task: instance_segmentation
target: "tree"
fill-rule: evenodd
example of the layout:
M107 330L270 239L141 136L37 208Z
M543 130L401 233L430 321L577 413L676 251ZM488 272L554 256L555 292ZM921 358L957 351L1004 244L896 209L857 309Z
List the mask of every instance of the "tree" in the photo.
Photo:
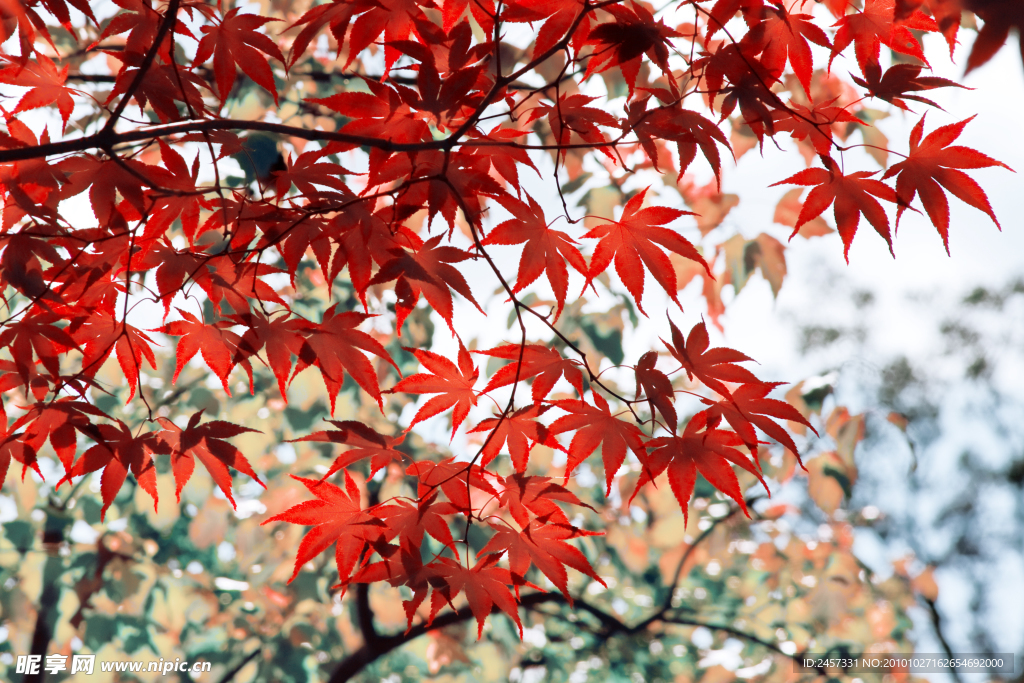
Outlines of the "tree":
M965 171L1004 164L955 142L970 120L935 126L921 115L904 154L879 138L867 97L904 109L937 106L919 92L959 85L924 72L920 32L940 32L954 46L961 14L956 2L830 1L818 7L755 1L684 2L658 10L639 2L335 2L294 9L270 3L259 15L225 3L124 3L109 17L93 2L4 2L2 83L21 89L0 137L4 206L0 270L8 313L0 332L5 416L0 478L45 473L53 488L43 539L52 549L66 540L69 507L94 472L99 474L100 521L135 487L152 497L154 512L182 501L189 483L205 476L236 507L233 477L277 490L283 470L261 465L245 450L260 424L205 418L219 406L213 390L264 397L286 415L313 373L322 378L332 425L315 431L310 420L288 442L312 444L334 460L320 472L292 472L305 497L267 495L272 533L301 535L289 581L298 581L334 546L336 594L352 591L364 643L334 671L339 681L421 632L473 618L479 638L492 612L503 612L523 634L520 608L567 604L597 619L598 641L688 619L673 607L675 589L691 555L685 550L657 610L632 624L586 602L579 593L609 587L595 565L602 517L587 510L612 511L613 488L625 503L671 492L688 530L691 499L707 501L716 488L730 502L714 519L761 516L748 489L775 471L763 462L769 437L801 466L799 446L783 424L817 434L805 401L770 398L780 384L753 375L747 355L712 343L706 322L682 311L679 290L700 280L710 322L718 325L725 283L739 290L757 268L777 292L785 274L784 244L769 234L720 240L715 231L738 198L722 193L723 157L793 139L809 168L773 184L812 188L783 195L774 219L807 239L833 231L820 216L830 207L847 256L862 216L892 249L889 214L923 209L948 248L948 192L996 220L984 192ZM470 323L487 287L498 287L515 332L489 348L474 347ZM965 3L985 22L967 64L977 68L1001 45L1017 10L1009 3ZM406 634L378 634L367 588L386 583L403 589ZM622 332L666 303L663 343L626 360ZM52 580L41 595L31 649L46 651L61 591ZM589 466L599 448L605 488L588 501L568 484L574 470ZM86 608L107 565L119 556L101 541L77 589ZM415 443L451 409L450 446ZM448 326L449 342L433 344L434 315ZM886 170L854 170L865 150ZM608 307L594 314L584 309L587 290ZM176 348L173 367L158 357L159 345ZM14 527L13 545L26 552L25 527ZM64 560L55 554L45 570L60 575ZM555 472L552 453L564 453L564 472ZM675 191L694 213L670 206ZM882 68L883 43L895 62ZM196 370L200 356L215 382Z

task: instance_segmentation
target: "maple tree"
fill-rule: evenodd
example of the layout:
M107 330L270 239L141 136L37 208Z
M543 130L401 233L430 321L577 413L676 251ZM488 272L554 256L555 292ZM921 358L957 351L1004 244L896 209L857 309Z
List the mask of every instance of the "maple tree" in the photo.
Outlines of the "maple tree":
M722 192L723 160L789 136L808 160L808 169L767 183L811 187L782 198L774 218L805 238L832 232L820 217L830 206L847 258L862 216L893 250L889 214L923 209L949 251L949 193L998 222L983 190L965 170L1005 165L978 151L953 144L970 120L925 129L923 113L910 136L908 153L873 143L867 101L938 108L920 92L959 85L927 74L920 33L940 33L954 47L964 9L984 21L966 66L982 67L1022 19L1015 3L974 0L833 0L819 4L756 0L685 0L659 9L633 0L381 2L337 0L296 10L271 3L260 14L234 3L124 1L107 17L89 0L32 0L2 0L0 83L17 90L0 131L2 331L0 482L41 469L47 442L60 462L54 494L100 470L101 520L131 475L158 508L160 462L170 467L177 504L199 461L232 506L234 475L266 487L236 440L259 426L203 419L203 409L170 419L174 390L157 392L145 377L164 363L153 347L175 348L172 385L201 359L226 393L278 392L282 407L307 369L321 377L332 417L355 395L366 395L389 420L332 419L335 429L295 434L291 442L342 447L319 478L293 476L314 497L277 512L262 523L311 527L297 549L291 580L333 544L338 592L384 582L405 588L406 633L425 630L466 603L481 635L489 613L503 612L523 631L518 612L544 579L572 606L568 568L604 586L582 541L602 533L575 520L592 505L568 487L573 472L600 449L606 496L631 471L630 498L666 481L686 524L699 475L750 517L746 486L757 483L770 493L761 456L770 437L803 465L789 427L816 430L808 412L769 396L780 384L754 374L745 353L711 344L707 323L682 307L678 292L699 277L712 325L720 325L722 285L741 286L757 266L777 293L785 267L782 243L766 234L752 241L715 239L732 202ZM629 313L646 315L665 300L671 339L628 360L601 351L596 315L581 311L585 292L613 299L621 286ZM516 332L491 349L476 349L465 320L489 306L482 293L497 288ZM416 311L430 311L448 325L451 353L405 345ZM450 437L427 457L409 451L405 440L452 410ZM129 403L143 405L138 425L114 416L107 362L116 358ZM562 484L530 465L534 451L564 453ZM879 171L852 168L862 150L901 159ZM381 498L382 480L396 472L410 481L411 493ZM585 188L583 216L570 209L567 198ZM897 62L883 68L882 44ZM423 397L414 412L392 412ZM522 245L518 261L503 248Z

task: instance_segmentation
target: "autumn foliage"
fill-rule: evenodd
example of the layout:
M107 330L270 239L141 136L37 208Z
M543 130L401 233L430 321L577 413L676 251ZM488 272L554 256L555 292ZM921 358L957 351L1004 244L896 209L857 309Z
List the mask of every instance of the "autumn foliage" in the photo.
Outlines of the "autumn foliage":
M565 485L576 466L599 457L608 494L624 464L637 471L632 496L649 484L669 486L684 513L700 476L748 513L738 471L766 484L759 455L769 442L798 453L785 424L811 429L804 412L772 396L779 383L755 374L751 357L713 344L699 311L683 311L678 292L691 280L701 281L711 323L722 313L721 286L744 282L718 258L737 250L714 232L733 204L720 187L732 161L755 146L796 144L809 167L785 179L764 168L765 183L811 189L782 197L774 218L805 239L838 230L846 254L864 220L892 248L893 230L907 211L926 214L948 248L950 194L999 222L971 171L1004 164L955 142L970 121L939 123L944 113L923 93L959 84L929 74L920 37L935 32L956 46L963 8L983 21L966 67L980 68L1024 19L1016 2L975 0L828 0L820 3L765 0L684 0L662 8L631 0L332 1L293 15L285 3L271 3L264 17L228 2L117 0L118 12L100 19L88 0L0 0L4 132L0 132L0 271L6 315L0 326L1 480L33 470L47 442L65 470L58 489L99 470L105 511L130 474L158 506L157 459L169 461L178 495L192 476L209 476L231 502L235 474L264 483L233 439L258 427L193 416L175 424L140 380L161 345L176 349L174 377L201 360L226 392L255 389L254 372L268 367L282 401L299 372L320 374L334 413L340 393L356 389L383 409L397 395L418 403L390 433L347 419L295 439L334 446L337 460L320 478L295 477L310 497L263 522L310 527L296 551L294 573L334 546L338 590L377 581L407 588L407 626L430 622L464 595L481 631L489 613L500 610L519 625L518 600L544 577L572 603L569 569L601 582L579 539L602 533L573 521L585 502ZM610 298L621 288L639 312L658 320L670 337L635 358L601 362L562 328L574 302L586 291ZM473 348L463 319L497 288L512 318L512 336L494 348ZM93 398L109 390L97 375L115 357L134 401L145 402L149 419L131 425L97 407ZM452 353L402 346L406 319L425 306L448 325ZM918 121L907 143L877 145L869 105L913 111ZM747 274L759 265L777 292L782 243L764 234L738 246ZM411 430L450 419L450 444L430 459L412 459L402 443ZM413 482L418 496L373 499L365 481L396 468ZM594 173L603 173L613 201L567 203ZM538 446L564 452L565 471L536 473L529 463ZM261 116L231 100L244 83L258 85ZM883 170L855 167L860 147L882 162ZM134 312L143 303L155 310L158 324L142 325ZM310 306L314 287L327 288L327 304ZM355 299L331 298L341 281ZM423 552L428 536L440 551Z

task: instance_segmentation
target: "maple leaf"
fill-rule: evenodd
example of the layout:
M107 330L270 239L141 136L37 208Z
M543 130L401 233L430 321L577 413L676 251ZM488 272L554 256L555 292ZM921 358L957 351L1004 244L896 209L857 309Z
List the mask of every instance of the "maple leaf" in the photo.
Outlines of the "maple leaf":
M775 113L779 117L774 124L776 132L789 132L794 140L807 140L818 155L829 155L833 140L833 125L844 123L862 123L856 116L843 107L830 106L826 104L817 104L810 108L798 103L790 104L790 110L785 112L779 111Z
M581 362L564 358L556 349L538 344L508 344L492 349L473 352L481 355L515 361L495 371L482 393L488 393L495 389L532 378L532 398L535 403L540 403L550 392L557 381L563 377L581 394L583 394Z
M135 395L144 358L155 371L157 362L149 344L156 343L144 332L123 321L118 321L112 316L97 312L85 320L80 327L76 326L72 333L77 342L83 346L82 372L89 376L95 376L111 353L115 351L118 362L130 387L130 392L126 403L130 402Z
M878 62L881 44L885 45L893 51L914 57L927 64L921 45L910 30L937 31L938 26L933 19L918 11L902 22L895 22L895 0L867 0L862 12L856 12L842 17L835 24L838 28L835 35L829 65L830 70L833 59L853 42L855 47L855 55L862 72L866 75L868 62Z
M652 419L656 419L656 410L662 414L666 421L663 426L674 433L678 420L674 404L674 392L669 377L654 367L657 361L658 355L656 351L649 351L642 356L635 367L635 375L637 384L635 398L639 400L642 392L650 407Z
M0 486L4 485L10 465L13 460L22 464L22 480L30 468L42 477L42 475L37 463L37 453L33 448L20 439L20 434L7 433L6 423L0 427L3 431L3 440L0 444Z
M785 107L771 88L778 79L777 75L766 67L753 53L757 48L749 44L730 43L721 47L711 55L696 62L695 66L702 67L708 93L716 98L711 104L715 103L720 95L719 113L722 119L729 117L738 105L743 122L750 128L760 143L765 133L774 134L772 119L772 109Z
M144 233L139 242L144 244L157 235L163 234L177 218L181 220L182 228L189 240L190 244L194 244L202 206L201 200L196 191L200 161L200 154L196 155L190 168L179 153L172 147L161 139L159 143L161 152L161 159L170 176L162 179L163 186L169 190L179 190L181 194L174 192L157 194L153 199L152 211Z
M381 284L397 279L395 290L398 300L396 305L397 325L400 329L405 318L415 306L420 294L424 296L431 307L444 318L453 332L453 302L451 290L456 291L483 312L473 296L464 276L450 264L460 262L473 257L468 253L455 247L439 245L442 235L438 235L425 242L421 248L413 253L399 249L392 250L394 257L382 266L368 284Z
M130 33L125 41L125 52L142 57L154 44L164 17L153 8L151 0L115 0L115 4L126 10L115 15L104 28L94 43L87 48L90 50L103 43L105 39L113 35L119 35L127 31ZM174 34L192 36L191 31L179 20L175 21ZM160 50L163 55L167 56L171 45L171 36L166 36ZM173 60L167 58L168 63Z
M316 199L322 193L315 186L324 186L345 194L349 188L339 176L349 175L353 173L336 163L320 163L321 159L329 155L322 150L312 150L301 153L294 161L290 154L284 158L285 170L274 171L276 192L280 196L284 196L293 184L302 195Z
M593 406L582 400L567 399L552 401L553 405L570 414L557 418L548 428L551 434L556 435L571 431L575 432L568 448L568 457L565 467L565 482L580 463L588 457L600 446L606 481L606 497L610 494L613 479L625 460L627 447L642 463L646 458L646 451L643 445L643 432L634 424L619 419L611 413L608 403L599 393L592 392Z
M807 169L771 185L792 184L814 186L805 200L791 238L796 235L803 224L818 216L835 201L834 213L836 224L844 245L844 257L849 261L848 252L858 226L862 213L887 243L892 254L892 244L888 218L882 206L875 197L894 203L899 202L895 190L878 180L870 179L875 173L862 171L845 175L830 158L825 157L828 169Z
M666 26L663 20L656 20L648 10L638 3L632 3L632 9L623 5L608 5L607 10L617 21L601 23L589 31L586 44L596 46L594 54L588 62L585 78L594 73L601 73L616 65L620 68L629 88L628 98L632 99L641 63L641 58L645 53L666 75L671 73L668 61L670 46L669 38L683 36L679 32ZM669 78L670 85L675 89L675 81Z
M360 6L354 3L336 1L315 6L306 11L295 23L288 27L288 31L298 26L304 26L293 42L287 66L289 70L304 53L313 39L326 25L337 41L339 53L345 42L345 35L352 17L356 14Z
M678 218L692 213L666 207L642 207L648 188L645 188L630 199L623 208L620 219L597 227L583 235L585 239L601 239L594 251L587 277L587 285L608 268L614 258L616 271L642 312L646 315L641 304L644 286L644 265L674 301L681 308L677 296L676 273L667 255L656 244L702 265L710 276L710 268L693 244L673 230L661 226Z
M57 486L66 481L103 469L100 484L100 491L103 503L101 510L101 521L121 488L130 470L136 481L154 500L154 510L158 504L157 477L156 467L151 455L154 451L154 434L150 432L137 437L123 421L117 419L115 424L93 424L94 436L99 438L98 442L83 453L68 470Z
M301 354L310 325L307 321L285 315L273 317L264 317L260 312L250 312L234 317L239 323L249 328L242 336L237 345L238 354L247 358L255 355L263 349L267 358L267 365L275 375L281 396L287 401L287 386L291 375L293 355L297 356ZM235 361L242 359L236 356Z
M531 449L539 443L558 450L565 450L553 437L546 426L535 419L548 410L551 406L534 404L503 416L485 419L472 429L468 433L489 432L481 451L483 458L480 465L486 466L497 456L507 441L509 453L516 472L525 471Z
M719 127L699 113L684 109L672 93L664 89L651 89L662 105L653 109L647 109L652 97L637 98L626 104L627 117L620 122L623 132L633 131L657 170L660 157L657 148L657 139L676 142L680 168L677 178L681 178L695 159L698 147L711 167L720 190L721 178L721 158L717 145L722 145L731 152L731 146Z
M337 396L341 387L346 369L357 384L375 400L383 412L383 405L376 373L372 365L361 350L370 352L391 364L400 375L400 371L389 354L380 343L368 334L354 328L371 316L355 312L337 312L338 303L325 310L322 322L318 325L310 323L310 332L302 347L292 377L313 364L319 368L329 395L333 415Z
M368 457L371 458L370 477L392 462L401 462L409 457L396 448L405 438L404 434L394 437L384 435L357 421L341 421L329 420L340 430L331 430L319 431L292 441L297 442L325 442L345 445L353 447L338 457L322 478L326 479L339 470Z
M855 82L869 90L871 96L884 100L906 111L911 111L903 100L912 100L940 108L938 104L931 100L917 95L909 95L906 93L930 90L943 87L958 87L964 89L971 89L950 80L933 76L921 76L922 66L910 64L895 64L882 74L881 67L875 62L869 62L867 66L864 79L851 75Z
M454 553L456 558L460 557L448 523L444 517L459 513L459 509L451 503L437 500L438 491L414 502L400 498L396 499L394 504L381 507L376 514L386 522L388 528L385 538L389 539L399 536L401 545L405 548L416 549L421 547L424 535L428 534Z
M831 43L823 30L811 21L813 17L807 14L793 14L780 7L768 7L762 20L754 25L740 41L749 45L753 54L761 54L761 63L771 74L782 75L787 58L805 91L809 97L813 62L808 40L823 47L831 48Z
M535 22L545 19L543 25L537 30L532 55L534 60L545 54L564 36L572 24L579 18L578 26L570 38L570 44L577 49L582 46L582 41L586 39L590 29L591 17L584 2L580 0L568 0L564 2L550 2L546 0L522 0L510 4L502 18L508 22Z
M279 100L272 70L264 54L271 56L283 63L284 57L272 38L255 30L269 22L278 20L247 13L241 15L237 7L230 10L218 25L203 25L202 30L206 35L200 40L193 63L201 64L213 57L214 72L220 100L227 101L236 77L236 65L256 83L273 95L276 104Z
M177 308L184 320L167 323L157 330L165 334L182 337L178 342L176 350L176 367L172 382L176 382L183 368L199 352L207 365L219 378L226 393L231 395L228 379L235 366L240 364L246 369L252 385L252 372L251 365L238 350L242 337L229 329L237 323L227 319L207 324L185 310Z
M710 428L707 412L701 412L691 418L681 435L655 438L645 444L652 450L648 459L648 467L642 471L634 495L645 485L667 469L670 486L678 501L684 514L684 522L688 524L688 506L698 472L714 487L737 502L744 514L749 515L739 483L731 464L738 465L758 478L767 492L769 488L762 478L756 465L735 447L744 443L736 433Z
M555 502L559 502L591 508L570 491L547 477L515 473L507 477L500 478L501 492L495 494L501 507L506 508L521 527L526 527L530 520L529 512L550 522L568 525L569 521L565 513Z
M478 639L482 636L483 628L486 618L496 606L514 621L522 634L522 625L518 615L517 604L508 586L513 584L514 580L509 570L496 566L499 556L489 553L477 561L472 569L467 569L457 562L445 557L440 558L434 563L432 573L434 579L443 582L439 587L435 587L435 594L441 595L449 605L458 594L465 592L466 598L472 612L478 623ZM442 604L436 601L432 606L430 618L431 622Z
M36 31L56 50L54 43L45 23L36 11L25 3L17 0L3 0L0 4L0 41L5 42L14 35L16 25L21 53L19 63L26 64L30 56L39 54L35 49Z
M922 139L925 118L923 115L912 131L909 141L910 151L908 158L888 168L882 179L896 176L896 194L899 200L897 212L897 225L903 212L915 197L919 196L928 216L940 235L948 255L949 206L942 187L966 203L984 212L1001 228L984 191L972 178L958 169L972 169L999 166L1012 170L1006 165L970 148L950 145L962 134L965 127L974 117L952 124L937 128Z
M967 60L965 75L988 62L1007 41L1011 29L1016 28L1019 34L1024 32L1024 7L1014 0L966 0L963 4L985 22L974 41L971 52ZM946 11L951 15L956 8L955 6ZM1024 60L1024 47L1022 47L1022 60Z
M422 8L433 8L437 6L430 0L378 0L353 23L348 43L349 47L349 55L346 68L358 54L384 33L385 61L384 73L388 73L401 53L391 44L407 39L411 33L418 31L418 21L424 17Z
M77 449L77 432L80 431L91 437L97 436L89 416L109 418L105 413L89 403L66 397L47 403L38 402L30 408L11 425L8 431L13 432L26 425L26 429L20 437L24 444L32 452L39 452L48 440L67 472L71 469Z
M797 223L803 204L800 200L800 196L804 191L800 188L794 188L786 192L776 207L773 218L773 222L793 228ZM835 232L820 216L802 224L798 230L798 234L807 239L828 234Z
M343 580L337 585L344 588L347 583L373 583L387 580L393 587L404 586L413 592L412 599L402 601L407 617L407 633L412 627L413 620L419 607L431 589L430 578L430 571L425 568L421 555L420 548L403 545L396 547L392 545L375 542L372 549L381 556L383 560L370 563L363 567L349 580Z
M586 105L598 98L577 94L562 94L553 105L541 105L532 110L527 117L528 123L546 116L557 145L562 147L571 144L573 133L612 159L611 153L605 143L609 142L599 126L618 127L618 122L615 117L603 110ZM560 149L559 154L564 162L567 149Z
M672 335L672 345L662 340L674 358L679 361L690 379L697 378L709 388L723 396L727 397L732 394L722 382L741 383L760 383L758 379L748 370L735 364L741 362L753 361L749 357L733 349L722 347L710 348L710 339L704 322L694 325L685 339L680 331L670 318L669 322Z
M566 567L570 567L590 577L602 585L606 586L581 551L566 542L571 539L602 534L598 532L590 532L569 525L533 520L519 532L505 525L490 524L495 533L480 551L480 555L508 552L509 567L513 577L517 598L519 585L526 583L526 575L531 565L536 566L563 594L571 607L575 603L568 591L568 578Z
M469 493L471 487L494 496L499 494L488 480L488 476L494 476L479 465L456 461L452 457L436 463L429 461L415 461L407 468L406 473L417 478L419 482L417 494L420 498L439 487L453 504L462 512L472 512L472 507Z
M168 452L171 457L171 465L175 480L177 497L180 503L180 492L192 476L196 458L200 460L232 505L236 507L231 488L232 482L231 468L244 473L266 488L240 450L224 440L245 433L260 433L259 431L223 421L215 420L199 425L203 410L191 416L184 430L165 417L156 418L163 428L155 437L161 452Z
M67 64L58 72L55 63L45 55L39 54L34 61L24 64L20 64L12 58L1 54L0 59L8 63L0 71L0 83L29 88L28 92L23 95L14 109L13 114L48 106L55 103L63 121L62 132L66 132L66 126L74 108L73 94L80 93L76 89L65 86L69 68Z
M791 436L781 425L769 418L773 417L788 420L808 427L817 434L814 428L801 413L788 403L774 399L767 398L767 394L782 383L771 382L759 383L744 384L734 390L727 398L716 402L704 399L705 403L710 406L707 410L709 423L724 417L751 451L752 456L756 457L758 441L753 427L757 427L783 445L799 459L799 452Z
M391 389L384 393L441 394L431 398L419 408L408 428L410 429L421 421L445 411L454 406L452 421L452 439L467 415L470 407L477 405L477 395L473 388L479 375L479 371L472 362L471 356L460 340L460 347L457 366L445 357L424 349L403 348L414 355L417 359L431 374L419 373L405 377Z
M304 565L334 544L336 560L340 582L344 583L351 575L365 547L380 536L386 526L384 521L360 508L360 492L354 480L345 472L345 490L323 480L310 479L289 475L302 484L317 499L303 502L265 520L261 525L277 522L286 522L313 527L303 538L297 551L296 562L289 583L295 579Z
M568 274L567 263L580 273L586 276L588 266L572 240L566 233L551 229L550 224L545 222L543 209L532 197L528 196L529 206L517 200L508 203L506 207L516 217L496 225L482 241L485 246L493 244L512 245L525 243L519 265L517 278L513 293L517 293L533 282L546 271L548 280L558 303L555 319L559 317L564 307L568 289Z
M16 320L6 322L0 336L0 348L8 347L20 374L27 384L29 376L35 374L33 363L33 352L42 366L54 377L60 376L60 354L79 347L65 329L54 325L60 318L57 314L33 310L28 314Z
M137 85L132 93L132 98L144 111L149 104L163 123L182 119L182 113L176 103L181 101L186 111L190 108L198 114L208 113L200 88L208 88L207 83L198 75L187 69L179 69L176 65L152 63L149 67L142 82ZM144 59L143 54L123 52L118 56L125 61L125 66L119 72L105 104L109 104L116 98L126 93L134 85Z

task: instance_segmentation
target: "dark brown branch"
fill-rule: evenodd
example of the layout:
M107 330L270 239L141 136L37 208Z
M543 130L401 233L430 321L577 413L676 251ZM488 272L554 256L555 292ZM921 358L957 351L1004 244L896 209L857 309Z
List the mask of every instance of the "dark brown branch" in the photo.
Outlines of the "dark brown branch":
M949 660L954 660L955 658L953 651L944 634L942 628L942 617L937 608L935 601L921 595L922 600L928 608L930 619L937 637L944 652ZM956 683L960 683L961 679L955 667L949 667L948 671Z
M36 619L29 653L46 657L59 617L59 604L62 592L61 577L64 571L64 561L59 552L59 547L65 540L63 523L51 524L52 516L63 513L52 507L44 523L43 544L49 554L44 564L42 581L43 587L39 598ZM37 673L26 675L22 683L42 683L46 677L45 669L41 664Z
M262 652L262 648L257 648L244 657L244 658L233 667L224 673L219 682L220 683L228 683L233 680L238 673L251 661L257 657Z

